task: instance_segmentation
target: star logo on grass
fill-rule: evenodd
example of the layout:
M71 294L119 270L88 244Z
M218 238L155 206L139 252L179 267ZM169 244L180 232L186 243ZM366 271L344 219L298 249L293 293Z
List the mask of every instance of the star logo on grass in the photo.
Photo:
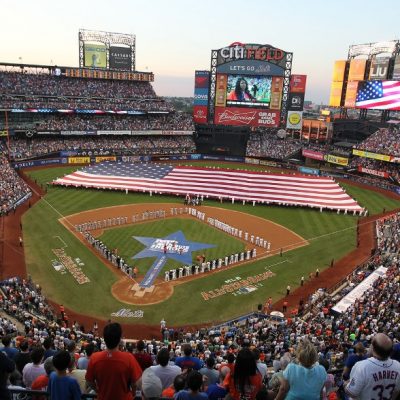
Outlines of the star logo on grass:
M163 238L134 236L132 237L146 246L147 247L132 257L132 259L136 259L152 257L156 257L155 261L146 274L139 286L146 287L150 287L169 258L182 263L182 265L192 265L192 252L215 247L215 245L188 241L182 231L177 231Z

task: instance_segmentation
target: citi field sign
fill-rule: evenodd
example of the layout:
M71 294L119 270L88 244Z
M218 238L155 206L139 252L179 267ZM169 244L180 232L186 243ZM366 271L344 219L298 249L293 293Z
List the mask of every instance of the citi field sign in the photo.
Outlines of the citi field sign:
M269 62L277 64L281 64L285 60L287 52L269 45L253 44L244 44L239 42L235 42L230 45L221 49L217 50L218 54L218 65L223 64L229 62L240 60L252 60Z

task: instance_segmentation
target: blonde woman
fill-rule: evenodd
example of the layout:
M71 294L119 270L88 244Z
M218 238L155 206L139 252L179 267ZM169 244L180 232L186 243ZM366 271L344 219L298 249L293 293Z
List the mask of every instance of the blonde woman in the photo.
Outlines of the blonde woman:
M326 380L327 374L323 366L317 364L318 355L314 345L307 339L301 339L296 350L296 362L289 364L283 372L283 376L278 394L275 400L318 400L322 399L323 388Z

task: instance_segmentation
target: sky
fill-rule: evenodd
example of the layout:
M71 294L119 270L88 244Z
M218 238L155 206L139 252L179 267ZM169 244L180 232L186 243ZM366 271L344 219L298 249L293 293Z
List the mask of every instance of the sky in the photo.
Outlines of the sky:
M104 0L57 1L41 0L0 0L2 18L0 26L0 62L57 65L79 67L79 48L78 35L79 29L97 30L132 34L136 35L136 70L155 73L154 88L159 96L193 97L194 87L194 70L210 70L211 50L222 48L234 42L268 44L294 54L292 73L308 75L306 99L318 103L327 103L329 99L330 84L334 61L347 58L349 45L399 39L400 1L393 0L288 0L282 1L260 0Z

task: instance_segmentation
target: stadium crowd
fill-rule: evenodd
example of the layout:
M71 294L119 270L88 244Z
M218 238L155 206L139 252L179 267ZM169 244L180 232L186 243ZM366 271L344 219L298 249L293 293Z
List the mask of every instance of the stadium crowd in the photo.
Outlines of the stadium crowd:
M97 365L98 360L107 357L120 357L130 361L135 379L131 383L141 389L143 398L173 397L179 400L194 398L193 392L201 399L221 400L228 392L231 399L308 399L330 399L344 398L343 389L357 398L370 400L377 389L373 382L365 381L361 364L367 358L381 368L379 375L389 364L394 373L385 377L393 387L391 399L395 399L400 389L400 365L395 361L387 361L390 353L393 360L400 359L400 261L399 257L400 239L400 213L379 220L376 226L377 242L376 251L369 261L354 273L333 294L324 289L304 300L312 306L304 308L301 316L293 313L285 318L274 319L262 314L254 314L226 324L195 330L173 329L162 319L160 327L163 340L133 341L120 341L119 325L114 323L107 325L101 338L96 325L88 331L76 322L70 324L62 305L58 313L52 312L39 287L29 280L10 279L2 282L0 304L9 317L0 318L0 329L3 345L1 349L8 357L7 363L3 360L0 365L8 365L12 387L40 388L51 391L56 390L56 377L65 376L67 369L69 378L77 379L80 394L90 392L95 388L100 399L109 389L116 397L122 385L128 390L124 376L119 370L116 376L109 370L107 380ZM342 313L332 310L333 305L380 266L387 267L386 271ZM69 361L61 368L58 360L63 357ZM247 386L243 382L252 382L252 391ZM364 382L362 387L354 384L360 380ZM19 322L25 327L17 332ZM47 359L52 355L53 365Z
M276 135L269 132L263 132L261 133L253 132L247 144L246 155L256 157L265 157L277 159L285 159L295 154L301 150L302 145L299 141L288 138L282 139L277 137Z
M0 71L0 102L1 108L21 109L38 108L67 109L119 110L146 110L173 111L170 105L163 99L157 96L153 88L149 82L144 82L116 80L103 80L65 77L46 74L37 74Z
M196 149L192 136L178 136L119 136L110 138L106 136L87 136L85 140L74 137L42 138L29 139L16 137L10 139L10 155L12 160L18 160L38 157L61 151L92 151L102 155L113 154L141 155L150 154L182 154L193 153Z
M400 169L398 164L391 163L383 161L372 159L370 158L356 157L352 159L349 165L350 168L356 168L360 166L364 168L369 169L375 172L375 174L380 173L386 173L390 176L394 178L398 182L400 182Z
M32 194L28 186L18 175L14 169L13 169L5 156L1 154L1 146L0 149L0 216L8 214L10 211L15 210L17 206L23 199L27 199Z
M376 153L399 157L400 155L400 128L382 128L375 132L362 142L354 147L355 148L360 150L364 150Z

